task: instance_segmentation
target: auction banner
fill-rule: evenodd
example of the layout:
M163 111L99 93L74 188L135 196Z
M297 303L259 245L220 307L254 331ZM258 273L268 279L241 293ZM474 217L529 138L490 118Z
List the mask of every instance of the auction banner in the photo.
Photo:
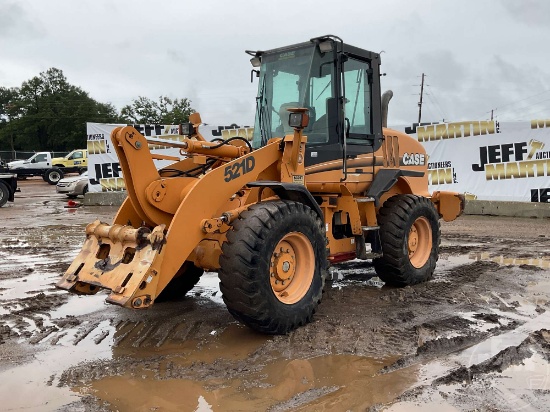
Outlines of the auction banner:
M120 164L110 138L111 132L117 127L126 126L126 124L87 123L88 174L89 182L88 188L89 192L109 192L126 190ZM241 136L251 140L253 128L247 126L241 127L235 125L227 126L214 126L204 125L200 127L200 132L207 141L216 138L225 139L236 136ZM155 137L167 140L181 141L187 136L179 135L179 125L131 125L146 137ZM167 148L163 146L150 144L149 149L154 153L183 158L177 148ZM157 169L170 165L173 161L161 160L154 160Z
M443 190L465 193L468 199L507 201L550 202L550 119L519 122L500 123L496 121L480 121L415 125L405 128L405 132L414 137L425 146L428 156L428 178L430 191Z
M404 128L405 132L422 143L428 154L428 181L430 191L441 190L463 193L470 199L506 201L550 202L550 119L521 122L471 121L415 125ZM125 187L116 153L111 146L110 133L114 128L126 125L87 123L89 192L123 191ZM199 131L208 140L215 138L226 139L237 135L252 139L253 128L246 126L215 126L203 125ZM179 125L132 125L145 136L182 140L184 136L178 136ZM151 152L181 157L178 149L149 145ZM166 167L171 161L155 161L157 168Z

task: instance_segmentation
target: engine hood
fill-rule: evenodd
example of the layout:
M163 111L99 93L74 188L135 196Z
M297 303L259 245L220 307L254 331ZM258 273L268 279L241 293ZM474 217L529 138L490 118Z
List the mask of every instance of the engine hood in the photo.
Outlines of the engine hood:
M62 183L67 184L72 183L89 178L87 176L79 175L80 176L69 177L61 179L58 183Z
M18 160L10 162L7 165L9 169L18 168L26 164L27 161L25 160Z

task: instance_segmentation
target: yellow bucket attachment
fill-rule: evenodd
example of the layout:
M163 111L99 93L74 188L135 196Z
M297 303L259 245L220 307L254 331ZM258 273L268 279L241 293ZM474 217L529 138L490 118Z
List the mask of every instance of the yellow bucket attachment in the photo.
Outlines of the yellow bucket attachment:
M165 225L156 226L153 230L144 227L136 228L130 226L116 225L108 225L97 220L86 227L86 239L80 252L56 286L61 289L65 289L78 294L95 294L101 288L112 290L106 301L117 305L135 308L145 308L150 306L156 297L156 293L158 278L158 269L162 260L162 252L165 241Z

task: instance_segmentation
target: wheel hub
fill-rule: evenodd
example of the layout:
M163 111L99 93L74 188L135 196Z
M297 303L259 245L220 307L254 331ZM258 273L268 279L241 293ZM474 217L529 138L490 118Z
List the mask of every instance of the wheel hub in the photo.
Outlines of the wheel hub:
M296 265L295 262L295 252L291 245L286 242L280 242L277 246L272 256L271 263L271 269L272 287L277 291L282 291L288 286L294 277Z
M285 235L276 246L272 254L270 261L270 281L271 287L277 298L284 303L291 304L300 300L305 294L309 288L312 281L315 267L315 257L312 246L306 236L298 232L292 232Z
M418 245L418 232L414 224L411 228L409 235L408 245L409 253L409 257L411 257L416 252Z
M413 222L409 232L407 242L409 259L412 265L417 268L424 266L429 259L432 247L432 233L429 221L425 217L421 216Z

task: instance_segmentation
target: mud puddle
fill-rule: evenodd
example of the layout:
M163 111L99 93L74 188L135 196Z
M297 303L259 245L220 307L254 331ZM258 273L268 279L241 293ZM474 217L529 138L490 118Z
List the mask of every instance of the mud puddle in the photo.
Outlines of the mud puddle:
M307 410L346 410L351 408L360 410L375 404L389 401L409 387L417 379L414 370L400 371L391 375L377 375L378 370L393 360L380 360L349 355L336 355L304 359L276 359L264 365L260 359L250 359L245 364L235 364L239 376L227 377L212 371L199 379L178 376L178 371L195 369L195 377L198 371L194 357L170 358L153 369L141 368L134 373L97 380L89 386L75 389L82 394L91 394L118 410L178 410L223 411L228 410L257 411L261 410L278 411L297 410L307 405ZM217 363L228 363L228 358L218 358Z
M68 316L77 317L90 314L99 310L103 310L105 305L106 305L105 300L108 296L107 292L101 291L94 295L86 296L72 295L68 296L67 302L49 312L50 318L64 318ZM63 291L58 292L66 296L67 296L67 292ZM55 278L58 280L59 276Z
M0 295L0 300L12 300L24 298L34 294L43 293L47 294L56 293L60 293L54 287L59 278L59 275L55 273L48 273L36 272L23 277L1 280L0 285L1 290Z
M71 345L68 341L60 342L60 346L43 349L37 349L32 355L32 360L24 365L19 365L0 372L0 399L2 399L2 410L20 410L53 411L80 398L66 388L58 387L57 375L70 366L85 361L92 361L96 359L111 359L111 351L110 342L106 341L97 345L92 335L81 341L78 347Z
M539 257L529 257L525 258L506 255L496 255L486 252L477 252L469 255L469 259L477 261L481 260L484 261L491 261L506 266L510 265L517 266L532 266L537 268L546 269L550 268L550 257L545 256Z

